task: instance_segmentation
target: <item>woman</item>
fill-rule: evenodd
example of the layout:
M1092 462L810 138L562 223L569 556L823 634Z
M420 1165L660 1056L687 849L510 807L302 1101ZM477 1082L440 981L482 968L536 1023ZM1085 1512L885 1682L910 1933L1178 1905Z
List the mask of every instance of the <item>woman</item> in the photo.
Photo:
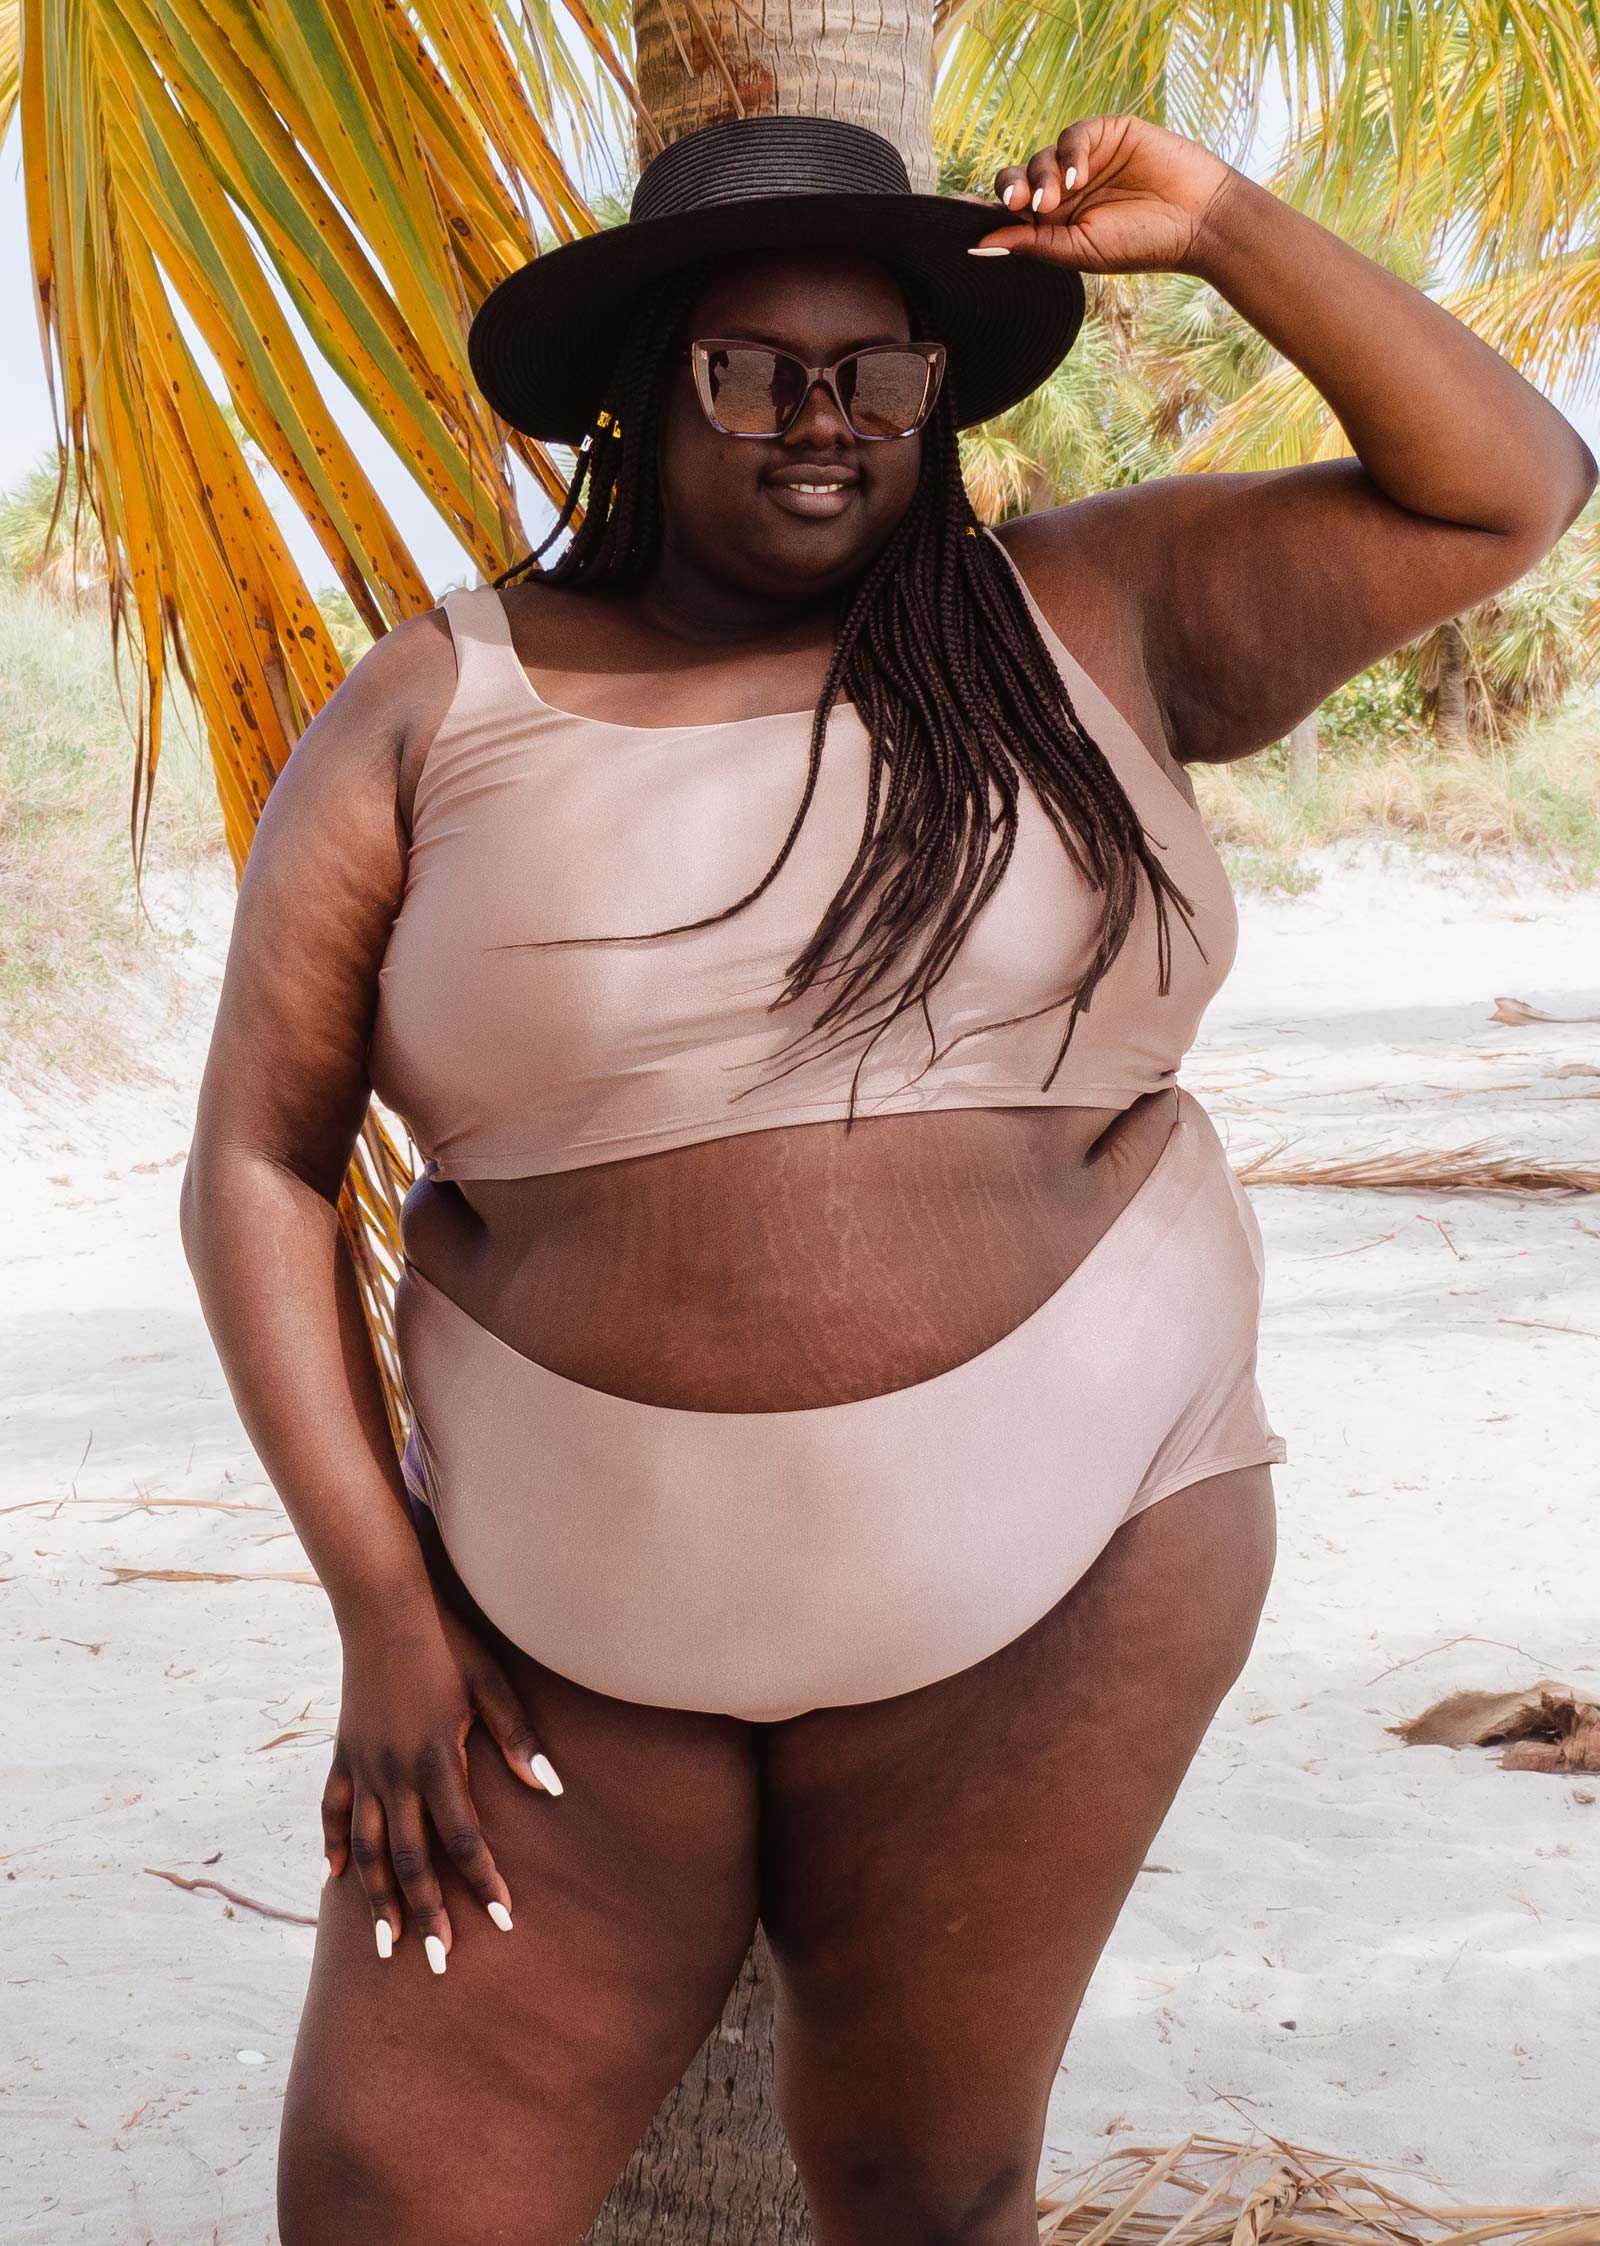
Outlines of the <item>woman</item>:
M344 1648L343 1708L323 1810L329 1876L280 2145L285 2246L550 2246L580 2237L654 2111L714 2023L760 1916L778 1978L777 2094L822 2246L1023 2246L1051 2084L1086 1984L1185 1769L1248 1653L1274 1562L1273 1431L1254 1380L1261 1237L1207 1116L1174 1075L1234 952L1234 907L1183 769L1269 745L1364 665L1514 580L1554 543L1593 487L1596 465L1562 416L1449 314L1198 147L1136 117L1091 118L996 178L999 202L912 196L894 151L860 128L786 116L708 127L653 160L625 228L555 252L495 292L473 326L473 367L496 410L536 435L584 442L561 525L587 483L584 523L551 571L450 597L375 646L308 731L270 797L246 875L184 1195L185 1242L243 1419L332 1599ZM1082 269L1197 272L1319 385L1359 458L1118 489L987 534L961 490L955 432L1027 392L1074 340ZM397 1466L335 1201L372 1087L403 1113L430 1160L406 1205L398 1323L414 1440Z

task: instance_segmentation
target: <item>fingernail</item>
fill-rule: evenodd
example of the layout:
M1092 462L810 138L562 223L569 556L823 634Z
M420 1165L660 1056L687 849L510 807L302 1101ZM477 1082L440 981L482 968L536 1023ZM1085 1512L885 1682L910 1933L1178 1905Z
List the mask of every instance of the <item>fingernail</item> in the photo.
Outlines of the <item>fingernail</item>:
M513 1924L511 1914L504 1905L497 1900L491 1900L486 1906L488 1914L495 1925L503 1931L511 1932Z
M1010 255L1009 250L1002 246L973 246L968 249L967 254L983 257L996 257Z
M1044 191L1042 184L1033 194L1030 207L1035 213L1039 209Z
M542 1786L553 1795L560 1795L564 1790L561 1782L548 1758L541 1752L532 1756L530 1766L532 1773Z
M391 1957L393 1948L393 1932L387 1920L381 1919L375 1922L375 1936L377 1949L380 1959L386 1960Z
M325 1857L322 1862L322 1867L319 1886L325 1887L332 1873L331 1861Z
M425 1939L425 1950L430 1967L436 1975L443 1975L447 1968L447 1954L442 1939L435 1934L430 1934Z
M1076 170L1074 166L1068 166L1064 174L1064 186L1069 189L1074 185L1076 178Z
M1004 191L1003 200L1009 207L1014 207L1014 200L1017 196L1027 193L1024 184L1020 182L1014 182Z

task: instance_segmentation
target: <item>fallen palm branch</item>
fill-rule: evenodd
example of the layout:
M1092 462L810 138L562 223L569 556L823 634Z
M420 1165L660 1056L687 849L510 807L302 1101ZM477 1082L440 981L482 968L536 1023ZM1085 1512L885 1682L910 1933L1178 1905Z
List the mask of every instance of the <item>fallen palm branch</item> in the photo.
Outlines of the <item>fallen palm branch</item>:
M264 1581L293 1583L320 1588L318 1577L311 1573L302 1571L247 1571L241 1572L138 1568L107 1565L107 1571L117 1585L140 1580L173 1583L231 1583Z
M1387 2175L1414 2182L1414 2171L1375 2162L1358 2169L1352 2160L1294 2145L1274 2136L1250 2143L1194 2134L1173 2147L1126 2146L1053 2185L1039 2199L1039 2240L1048 2246L1201 2246L1487 2246L1490 2241L1515 2240L1522 2246L1600 2246L1600 2205L1534 2207L1463 2205L1428 2208L1380 2177Z
M1600 1021L1600 1015L1578 1016L1562 1016L1549 1013L1513 996L1496 996L1489 1020L1519 1026L1531 1023L1591 1023Z
M318 1923L315 1917L265 1903L250 1897L220 1882L204 1877L189 1878L164 1869L145 1867L146 1875L160 1878L187 1892L211 1891L231 1904L271 1919L302 1926L314 1926Z
M1355 1188L1369 1190L1531 1192L1560 1191L1589 1194L1600 1192L1600 1166L1530 1159L1493 1140L1476 1140L1461 1148L1423 1149L1408 1152L1364 1151L1320 1164L1283 1159L1289 1139L1234 1166L1244 1185L1298 1185Z

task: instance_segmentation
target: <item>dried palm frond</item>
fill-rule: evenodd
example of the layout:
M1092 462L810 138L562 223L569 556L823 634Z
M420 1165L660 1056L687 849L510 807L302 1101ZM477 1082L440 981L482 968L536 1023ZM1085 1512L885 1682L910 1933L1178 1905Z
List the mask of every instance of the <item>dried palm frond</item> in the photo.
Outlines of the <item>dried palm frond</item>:
M89 0L66 10L45 0L0 1L0 118L19 110L33 295L60 447L59 498L71 484L106 555L113 656L133 655L131 837L137 879L174 675L192 692L212 757L228 848L241 869L266 795L305 727L342 681L345 664L250 463L267 461L371 635L433 604L431 590L353 440L351 402L481 573L492 574L522 548L512 458L552 497L567 478L547 449L500 426L470 380L465 340L471 308L547 234L561 241L596 225L558 150L559 132L617 118L632 83L615 93L624 0L600 0L561 23L503 0L365 7L348 0ZM340 1205L397 1423L390 1301L375 1279L394 1250L394 1210L409 1178L381 1133L366 1132ZM591 84L582 50L606 66Z
M1207 2246L1436 2246L1489 2246L1490 2241L1515 2240L1519 2246L1600 2246L1600 2204L1535 2207L1469 2205L1425 2206L1381 2177L1415 2178L1415 2171L1311 2150L1264 2132L1262 2141L1244 2142L1195 2133L1173 2146L1126 2145L1052 2185L1038 2200L1040 2246Z
M1493 1140L1477 1140L1458 1148L1360 1152L1324 1163L1286 1161L1282 1156L1292 1140L1281 1140L1276 1148L1233 1165L1242 1183L1340 1187L1366 1189L1519 1192L1562 1191L1587 1194L1600 1192L1600 1168L1577 1163L1541 1162L1497 1146Z
M975 512L982 521L995 524L1028 510L1035 481L1042 467L1000 423L995 421L960 439L963 478Z

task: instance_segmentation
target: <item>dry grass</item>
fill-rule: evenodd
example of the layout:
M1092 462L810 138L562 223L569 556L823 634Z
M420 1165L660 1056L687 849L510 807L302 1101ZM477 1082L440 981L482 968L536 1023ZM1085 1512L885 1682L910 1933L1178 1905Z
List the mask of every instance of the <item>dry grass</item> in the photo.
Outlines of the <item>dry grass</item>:
M1039 2201L1040 2246L1181 2246L1487 2246L1490 2241L1515 2240L1522 2246L1600 2246L1600 2205L1532 2208L1421 2204L1391 2179L1415 2187L1414 2171L1351 2160L1293 2145L1273 2136L1249 2143L1196 2134L1171 2147L1125 2146L1053 2186Z
M1288 1141L1234 1165L1245 1185L1286 1185L1355 1188L1363 1190L1529 1192L1557 1191L1583 1195L1600 1192L1600 1166L1536 1161L1495 1140L1479 1139L1460 1147L1398 1152L1387 1150L1358 1151L1342 1159L1310 1163L1287 1158Z
M131 737L113 672L103 604L88 597L80 610L31 587L0 587L0 1036L18 1061L85 1086L128 1074L137 1062L133 1033L118 1020L118 979L147 961L163 941L140 914L134 886L129 832L133 757ZM209 766L180 704L167 728L150 827L146 873L187 866L221 851L221 819Z
M1424 738L1333 743L1322 753L1316 785L1302 793L1289 788L1284 750L1272 749L1233 765L1188 767L1206 821L1238 887L1296 892L1315 883L1299 857L1307 849L1380 831L1410 841L1421 849L1533 859L1555 883L1587 888L1600 880L1600 712L1585 701L1533 726L1510 746L1443 754Z

